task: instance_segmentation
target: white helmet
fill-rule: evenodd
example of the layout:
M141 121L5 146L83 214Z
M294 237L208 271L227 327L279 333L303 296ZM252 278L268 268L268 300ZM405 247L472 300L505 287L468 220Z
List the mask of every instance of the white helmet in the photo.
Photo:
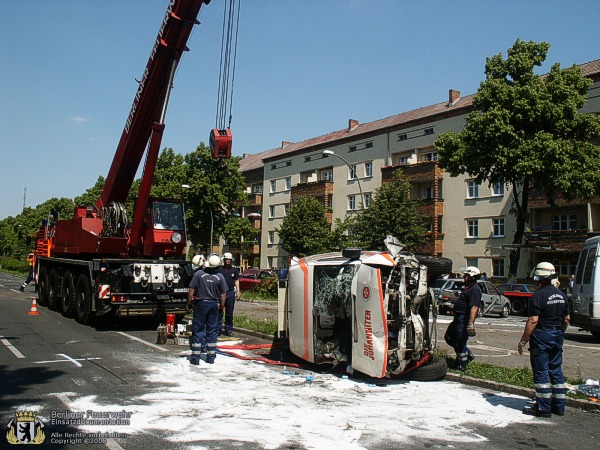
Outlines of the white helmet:
M221 257L217 254L211 254L208 258L206 262L205 267L209 268L213 268L220 267L222 264Z
M227 252L223 254L223 260L230 259L228 260L233 260L233 255L231 253Z
M556 273L555 268L552 263L546 262L540 262L532 272L531 277L536 281L544 280L545 279L550 280L557 277Z
M479 277L480 273L481 273L479 269L477 267L473 266L469 266L464 270L463 275L469 275L470 277L475 278Z
M194 256L192 260L192 264L197 267L200 267L204 265L205 261L204 255L198 254Z

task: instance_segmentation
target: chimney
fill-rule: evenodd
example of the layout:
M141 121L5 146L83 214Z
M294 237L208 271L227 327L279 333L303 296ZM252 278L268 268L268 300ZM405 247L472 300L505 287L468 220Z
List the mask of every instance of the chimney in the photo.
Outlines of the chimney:
M352 131L359 126L359 121L358 121L354 119L349 119L348 132Z
M291 144L293 144L293 142L286 141L282 141L281 148L283 148Z
M243 153L242 158L244 159L252 155L248 153Z
M452 89L450 89L449 92L449 106L453 106L460 98L461 96L459 91Z

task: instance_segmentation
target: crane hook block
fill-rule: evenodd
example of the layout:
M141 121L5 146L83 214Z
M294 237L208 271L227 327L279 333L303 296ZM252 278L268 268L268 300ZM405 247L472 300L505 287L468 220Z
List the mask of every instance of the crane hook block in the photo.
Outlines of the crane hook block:
M231 158L232 140L232 135L230 129L219 129L215 128L211 130L210 137L210 146L211 152L214 158L223 159L227 159Z

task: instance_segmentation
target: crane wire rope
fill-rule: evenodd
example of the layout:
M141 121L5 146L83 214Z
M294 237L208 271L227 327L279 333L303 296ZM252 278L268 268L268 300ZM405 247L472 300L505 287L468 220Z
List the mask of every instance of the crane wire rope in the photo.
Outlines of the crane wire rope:
M225 2L223 17L220 69L219 72L219 84L217 100L216 128L221 129L225 129L227 119L228 119L227 128L231 128L234 85L239 27L240 13L240 0L229 0L229 2ZM229 90L229 83L231 79L231 90Z

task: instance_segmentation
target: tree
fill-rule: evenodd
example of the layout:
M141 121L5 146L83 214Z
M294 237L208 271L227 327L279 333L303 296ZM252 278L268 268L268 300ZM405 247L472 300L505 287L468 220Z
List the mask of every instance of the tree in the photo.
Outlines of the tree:
M248 218L234 217L225 224L223 232L223 236L228 242L231 247L239 250L240 254L247 255L249 249L253 244L260 230L256 230Z
M208 147L201 143L194 152L189 153L184 157L182 182L190 187L181 191L181 197L184 201L186 206L186 220L189 238L196 244L210 248L212 243L209 243L211 234L211 213L212 215L212 227L214 236L218 236L222 233L227 222L233 218L236 210L247 202L247 196L245 192L245 180L239 169L239 156L226 160L218 160L213 157Z
M395 171L392 181L385 183L375 191L372 203L368 208L359 212L344 223L354 244L364 249L384 250L384 240L388 235L392 235L399 239L408 249L412 249L426 242L428 238L424 224L424 218L418 213L418 202L410 199L410 182L405 179L401 171Z
M528 217L529 194L532 188L544 190L550 203L560 194L567 198L588 198L596 195L600 184L600 148L589 141L600 135L600 117L578 113L587 101L586 93L592 81L582 76L579 66L561 69L559 64L554 64L546 76L536 75L533 70L545 61L550 45L544 42L540 43L517 40L504 59L501 54L486 59L485 78L473 99L473 111L468 115L466 127L459 133L448 132L441 134L435 142L440 165L453 176L468 174L479 183L486 182L490 184L502 183L512 188L512 213L516 218L516 229L510 254L510 273L517 274L521 246Z
M87 191L83 194L74 198L75 205L95 205L101 194L104 187L106 181L103 176L99 176L94 186L86 190Z
M302 197L294 200L287 214L284 218L280 227L276 230L279 235L282 248L292 255L302 257L308 255L321 253L330 250L331 240L330 226L326 218L324 206L314 197Z

